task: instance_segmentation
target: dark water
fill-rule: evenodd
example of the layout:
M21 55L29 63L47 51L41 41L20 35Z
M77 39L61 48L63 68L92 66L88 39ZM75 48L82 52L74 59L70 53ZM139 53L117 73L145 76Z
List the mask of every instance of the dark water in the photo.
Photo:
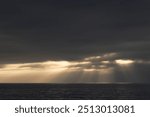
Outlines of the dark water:
M146 84L0 84L0 99L18 99L20 100L25 99L29 100L28 99L32 100L33 99L57 99L61 99L65 100L70 99L70 100L75 99L79 100L81 99L85 100L89 99L90 100L94 100L92 99L98 100L102 99L103 100L107 99L112 100L125 99L133 99L138 100L136 99L143 100L150 99L150 85Z

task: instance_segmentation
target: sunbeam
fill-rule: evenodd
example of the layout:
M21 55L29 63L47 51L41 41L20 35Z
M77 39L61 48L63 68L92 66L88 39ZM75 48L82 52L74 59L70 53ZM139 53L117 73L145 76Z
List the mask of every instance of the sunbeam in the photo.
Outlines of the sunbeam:
M145 64L150 62L148 61L141 60L123 59L109 59L117 55L117 53L110 53L99 56L91 56L78 61L49 61L39 62L29 63L9 64L5 64L1 65L0 70L0 82L7 83L48 83L46 82L53 83L81 83L94 82L98 83L107 82L128 81L128 76L129 77L135 78L135 69L134 65L139 64ZM116 74L118 74L117 78ZM118 77L119 75L120 79Z

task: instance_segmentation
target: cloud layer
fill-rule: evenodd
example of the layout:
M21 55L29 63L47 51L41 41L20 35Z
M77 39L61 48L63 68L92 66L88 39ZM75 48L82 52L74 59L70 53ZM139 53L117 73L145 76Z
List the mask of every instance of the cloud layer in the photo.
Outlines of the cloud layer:
M111 68L115 68L115 73L114 77L118 82L119 77L123 77L120 70L119 66L116 66L115 60L132 60L134 64L135 74L138 72L140 78L142 82L149 82L149 74L150 46L150 1L148 0L100 0L31 0L3 0L0 5L0 16L1 14L0 23L0 69L10 69L14 66L6 66L9 65L22 65L16 68L20 70L28 68L37 69L47 69L45 65L41 64L46 61L57 61L59 65L61 61L66 61L69 63L75 63L80 61L85 62L90 61L90 64L73 64L69 66L70 69L75 67L85 69L89 71L93 69ZM128 77L136 77L135 75L131 75ZM93 77L97 78L96 72ZM76 73L76 77L80 74ZM70 75L68 78L73 76ZM126 81L122 79L121 81Z
M7 83L17 83L15 82L22 83L118 83L122 82L131 83L146 83L150 81L148 77L146 76L150 74L149 73L148 70L150 65L150 61L137 60L125 59L115 59L115 57L119 54L115 53L110 53L99 56L93 56L85 58L79 61L49 61L41 62L17 64L5 64L1 65L0 72L0 82Z

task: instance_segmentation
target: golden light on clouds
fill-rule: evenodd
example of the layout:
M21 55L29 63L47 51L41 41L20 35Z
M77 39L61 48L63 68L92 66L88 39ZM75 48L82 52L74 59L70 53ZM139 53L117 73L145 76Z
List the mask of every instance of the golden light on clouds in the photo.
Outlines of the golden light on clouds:
M135 62L133 60L125 59L119 59L114 61L116 62L116 63L120 65L129 65Z
M101 61L101 63L108 64L111 62L109 61Z
M87 61L98 59L99 59L102 57L100 56L94 56L85 58L83 59Z
M83 69L83 71L88 72L92 72L97 70L92 68L91 68L89 69Z
M39 69L48 70L48 69L52 70L56 70L57 69L58 71L62 69L62 70L66 68L66 67L70 65L69 62L65 61L56 61L58 62L54 61L48 61L44 62L30 63L16 64L6 64L5 67L1 68L0 70L3 71L14 71L18 70L16 71L23 70L33 70L37 69L35 70Z
M117 66L127 66L126 71L130 70L131 65L135 63L141 64L148 63L150 62L148 61L139 60L123 59L117 59L111 60L113 59L108 59L115 56L118 54L112 53L109 54L105 54L100 56L96 56L88 57L78 61L49 61L41 62L29 63L11 64L7 64L1 65L0 70L0 82L7 83L58 83L69 82L73 83L78 82L106 82L113 81L113 75L115 71L115 69L118 69Z

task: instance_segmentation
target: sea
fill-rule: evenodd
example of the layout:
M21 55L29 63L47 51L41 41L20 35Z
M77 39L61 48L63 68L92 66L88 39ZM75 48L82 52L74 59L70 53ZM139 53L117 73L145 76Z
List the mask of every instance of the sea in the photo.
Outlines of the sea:
M0 84L0 99L3 100L150 100L150 84L33 84L29 83L31 84Z

